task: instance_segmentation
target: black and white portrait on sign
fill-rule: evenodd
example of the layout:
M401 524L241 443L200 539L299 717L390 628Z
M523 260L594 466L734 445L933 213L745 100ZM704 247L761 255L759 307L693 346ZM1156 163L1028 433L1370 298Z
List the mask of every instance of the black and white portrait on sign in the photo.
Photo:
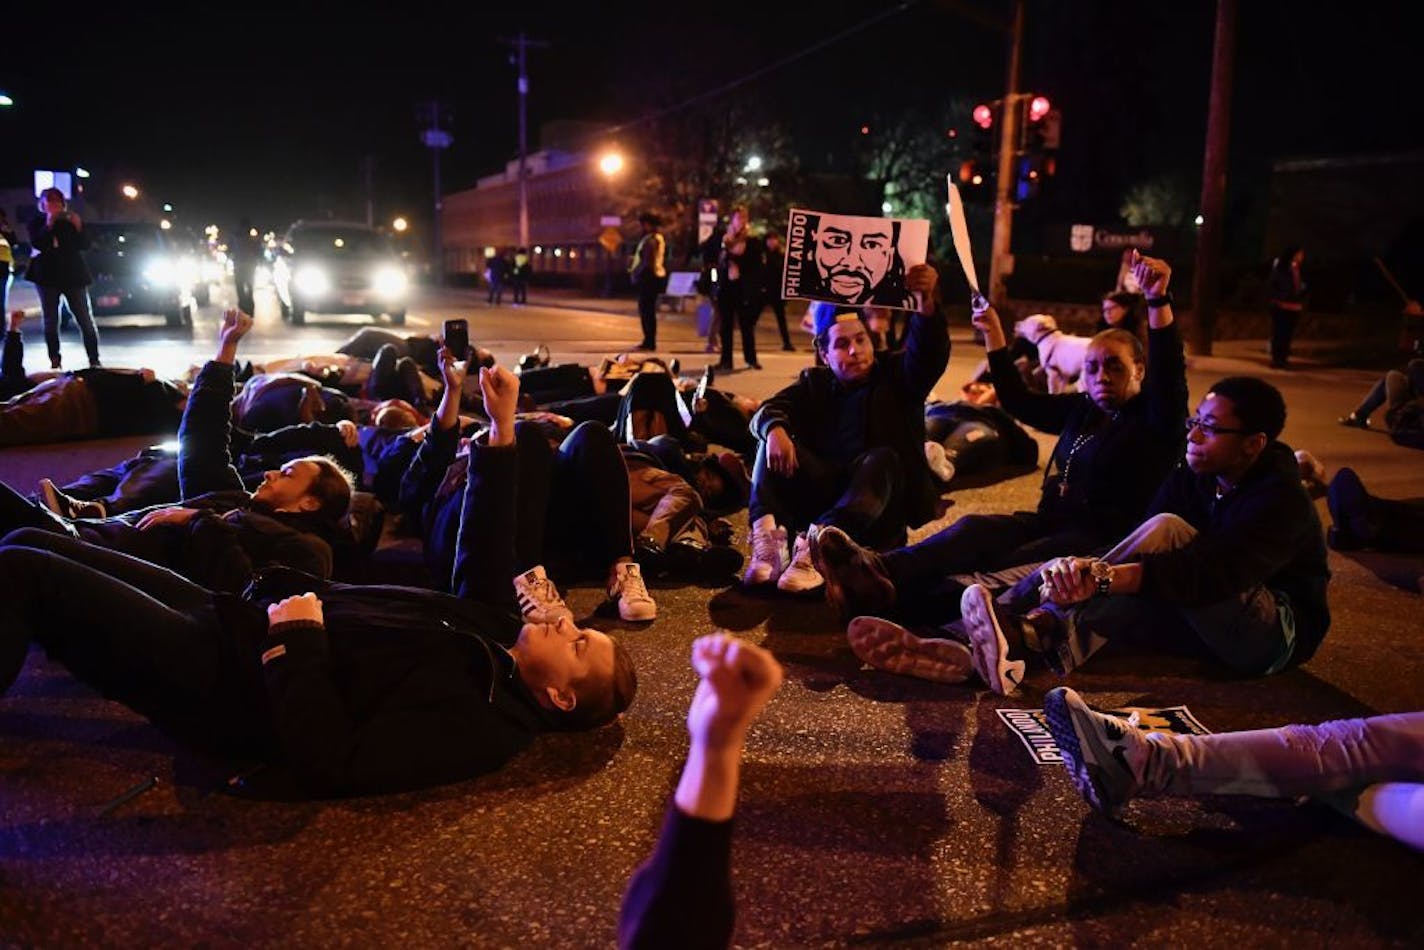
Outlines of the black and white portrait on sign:
M786 243L786 261L783 279L783 297L817 300L852 306L870 304L897 309L917 309L917 302L905 286L908 268L926 261L930 226L927 220L853 216L794 209L790 213Z

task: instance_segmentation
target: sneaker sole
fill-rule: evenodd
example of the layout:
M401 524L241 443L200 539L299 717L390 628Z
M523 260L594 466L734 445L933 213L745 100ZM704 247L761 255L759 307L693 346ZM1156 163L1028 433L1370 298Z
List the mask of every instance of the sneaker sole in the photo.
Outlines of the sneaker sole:
M783 573L776 583L778 590L788 593L799 594L817 592L821 590L826 586L823 578L818 582L807 585L798 580L792 575L793 579L788 584L785 580L790 572L790 568L788 571Z
M1101 756L1112 758L1110 750L1097 748L1096 730L1090 728L1080 730L1077 720L1078 710L1068 699L1066 690L1062 687L1051 690L1044 698L1044 709L1049 728L1064 759L1064 764L1071 780L1082 797L1097 811L1110 816L1116 815L1121 803L1115 800L1101 776L1102 769L1083 753L1085 742Z
M857 617L851 621L847 629L847 639L855 655L863 662L876 669L939 683L958 684L967 680L973 670L970 650L955 641L921 638L892 622L873 617Z
M970 648L975 670L994 693L1001 695L1013 695L1022 680L1025 667L1024 662L1007 660L1008 644L992 608L992 603L986 590L978 585L971 585L961 598L961 617L970 636Z
M644 607L640 606L626 608L621 601L618 605L619 616L625 621L632 622L644 622L656 619L657 615L657 609L655 604Z

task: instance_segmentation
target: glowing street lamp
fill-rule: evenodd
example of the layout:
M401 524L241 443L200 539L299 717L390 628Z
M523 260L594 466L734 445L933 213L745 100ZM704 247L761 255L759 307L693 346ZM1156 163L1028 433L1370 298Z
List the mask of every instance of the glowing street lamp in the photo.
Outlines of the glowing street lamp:
M137 199L140 193L139 189L135 186L131 184L124 184L121 189L123 196L131 200Z
M755 172L761 170L763 165L763 161L761 157L757 155L752 155L747 158L744 171Z
M393 229L399 233L403 233L407 231L409 227L409 224L406 218L397 216L393 221L392 224Z
M0 92L0 107L11 107L15 104L13 98L6 93Z
M160 222L160 228L165 231L171 229L172 225L171 221L167 219L162 219Z
M82 167L76 167L74 171L76 177L83 179L87 179L91 177L91 173L86 169Z
M610 151L603 154L599 160L599 170L607 177L613 177L623 170L625 163L624 157L618 151Z

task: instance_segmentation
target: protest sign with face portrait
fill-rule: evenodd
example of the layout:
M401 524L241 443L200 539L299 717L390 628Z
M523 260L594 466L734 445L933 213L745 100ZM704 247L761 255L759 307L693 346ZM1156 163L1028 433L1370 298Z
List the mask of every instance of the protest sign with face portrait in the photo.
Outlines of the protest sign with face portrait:
M792 209L786 234L786 261L783 274L782 297L824 301L847 306L874 305L896 309L919 309L914 296L905 288L908 268L926 262L930 224L927 220L853 216Z

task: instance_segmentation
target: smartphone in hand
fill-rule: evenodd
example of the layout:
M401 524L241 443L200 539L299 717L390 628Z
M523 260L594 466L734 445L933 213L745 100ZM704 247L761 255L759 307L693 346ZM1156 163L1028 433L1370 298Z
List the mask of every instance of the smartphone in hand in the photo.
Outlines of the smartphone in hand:
M454 356L456 360L463 361L468 359L470 350L468 322L465 318L446 320L443 329L443 340L445 348Z

